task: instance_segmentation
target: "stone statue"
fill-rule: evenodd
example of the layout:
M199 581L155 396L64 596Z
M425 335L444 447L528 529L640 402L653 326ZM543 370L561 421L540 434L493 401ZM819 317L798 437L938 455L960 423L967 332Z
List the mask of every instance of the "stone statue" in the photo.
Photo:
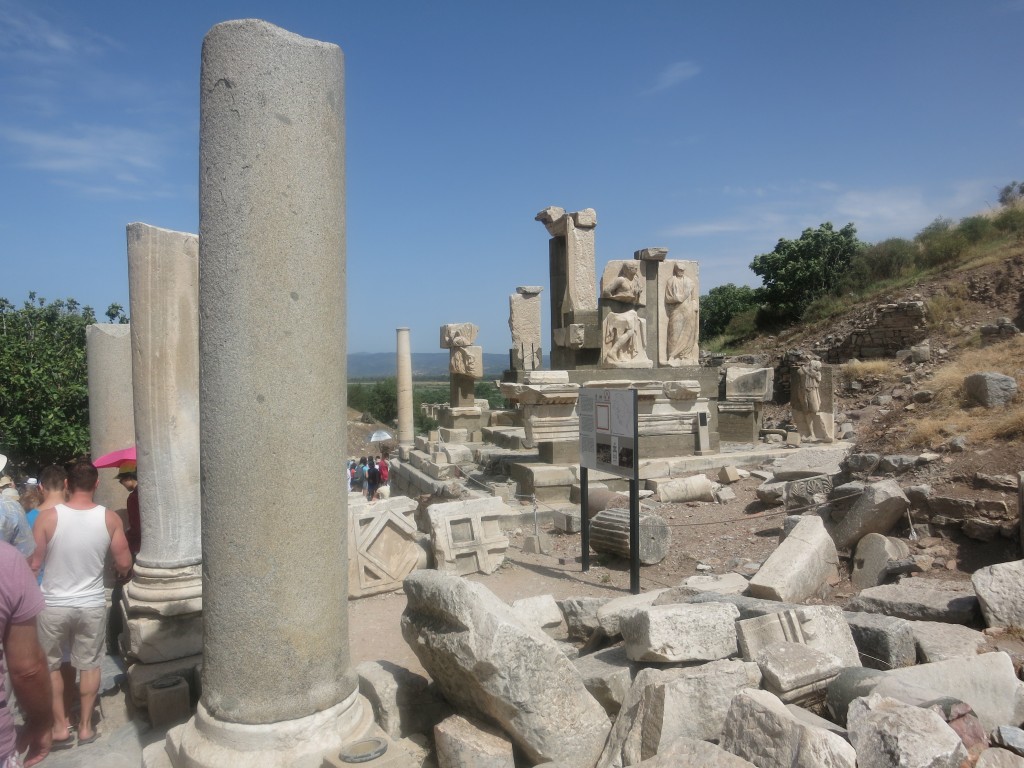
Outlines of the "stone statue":
M697 290L694 281L687 276L683 264L675 263L672 275L666 282L664 297L667 322L666 360L669 366L677 366L689 362L694 362L698 359L697 348L697 323L698 301Z
M610 313L605 319L602 330L602 345L601 364L610 367L636 368L649 367L653 365L646 353L646 324L634 309L620 313Z
M791 405L793 412L793 418L802 439L832 442L832 436L821 414L821 400L820 389L822 377L822 363L816 359L809 359L799 364L794 373L791 397Z
M603 291L602 297L630 304L642 304L642 298L645 288L645 280L640 274L639 261L625 261L618 274Z

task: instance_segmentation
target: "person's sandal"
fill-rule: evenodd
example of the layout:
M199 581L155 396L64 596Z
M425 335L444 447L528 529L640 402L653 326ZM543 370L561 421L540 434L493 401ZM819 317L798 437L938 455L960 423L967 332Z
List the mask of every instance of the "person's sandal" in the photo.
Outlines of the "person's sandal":
M73 729L69 729L69 735L62 739L52 739L51 746L51 751L56 751L69 749L75 746L76 742L76 736Z
M93 743L101 736L96 730L90 737L84 738L79 737L77 743L80 746Z

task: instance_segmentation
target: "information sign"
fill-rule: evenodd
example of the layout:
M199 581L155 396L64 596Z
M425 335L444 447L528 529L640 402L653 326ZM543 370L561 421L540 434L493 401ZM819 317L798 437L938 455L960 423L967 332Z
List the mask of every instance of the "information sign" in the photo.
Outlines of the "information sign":
M637 391L633 389L613 389L584 387L579 390L578 404L581 466L635 480L637 476L638 459L637 452Z

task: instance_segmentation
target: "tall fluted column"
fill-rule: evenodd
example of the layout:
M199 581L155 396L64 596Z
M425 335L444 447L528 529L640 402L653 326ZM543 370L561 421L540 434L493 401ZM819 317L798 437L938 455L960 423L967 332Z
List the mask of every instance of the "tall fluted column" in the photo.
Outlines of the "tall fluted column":
M397 354L396 352L397 382L398 431L398 439L400 447L410 447L414 445L415 439L413 393L411 352L410 343L410 328L397 328L396 332Z
M127 235L136 439L142 543L131 582L126 589L125 607L128 620L127 654L145 664L189 658L184 668L193 666L202 647L199 452L198 265L198 236L166 230L135 222L127 226ZM129 676L149 674L134 666L129 669Z
M129 324L91 324L86 330L90 441L90 450L93 458L131 446L135 440L133 409L132 368ZM117 469L100 469L100 482L95 495L96 502L113 510L124 509L127 493L116 480Z
M205 37L202 54L200 144L200 391L204 652L202 695L196 717L167 736L172 763L198 768L227 765L319 766L322 752L338 748L371 719L350 666L347 605L345 275L343 57L337 46L303 38L256 19L218 23Z

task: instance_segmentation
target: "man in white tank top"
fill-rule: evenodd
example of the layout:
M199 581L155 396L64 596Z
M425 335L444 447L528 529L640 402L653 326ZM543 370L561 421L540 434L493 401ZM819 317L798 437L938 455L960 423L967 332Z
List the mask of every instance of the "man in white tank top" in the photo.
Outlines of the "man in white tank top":
M110 550L117 573L124 576L131 570L132 560L121 521L116 513L94 503L93 494L98 483L98 471L89 461L78 461L70 467L67 480L68 498L66 503L41 511L34 527L36 547L31 563L34 571L43 568L42 590L46 606L38 621L40 642L47 657L53 689L53 749L73 747L74 741L63 700L63 681L59 671L63 647L70 648L72 665L80 672L79 687L81 718L78 730L78 744L92 743L97 737L92 720L101 674L100 666L105 648L106 611L103 577L106 552Z

